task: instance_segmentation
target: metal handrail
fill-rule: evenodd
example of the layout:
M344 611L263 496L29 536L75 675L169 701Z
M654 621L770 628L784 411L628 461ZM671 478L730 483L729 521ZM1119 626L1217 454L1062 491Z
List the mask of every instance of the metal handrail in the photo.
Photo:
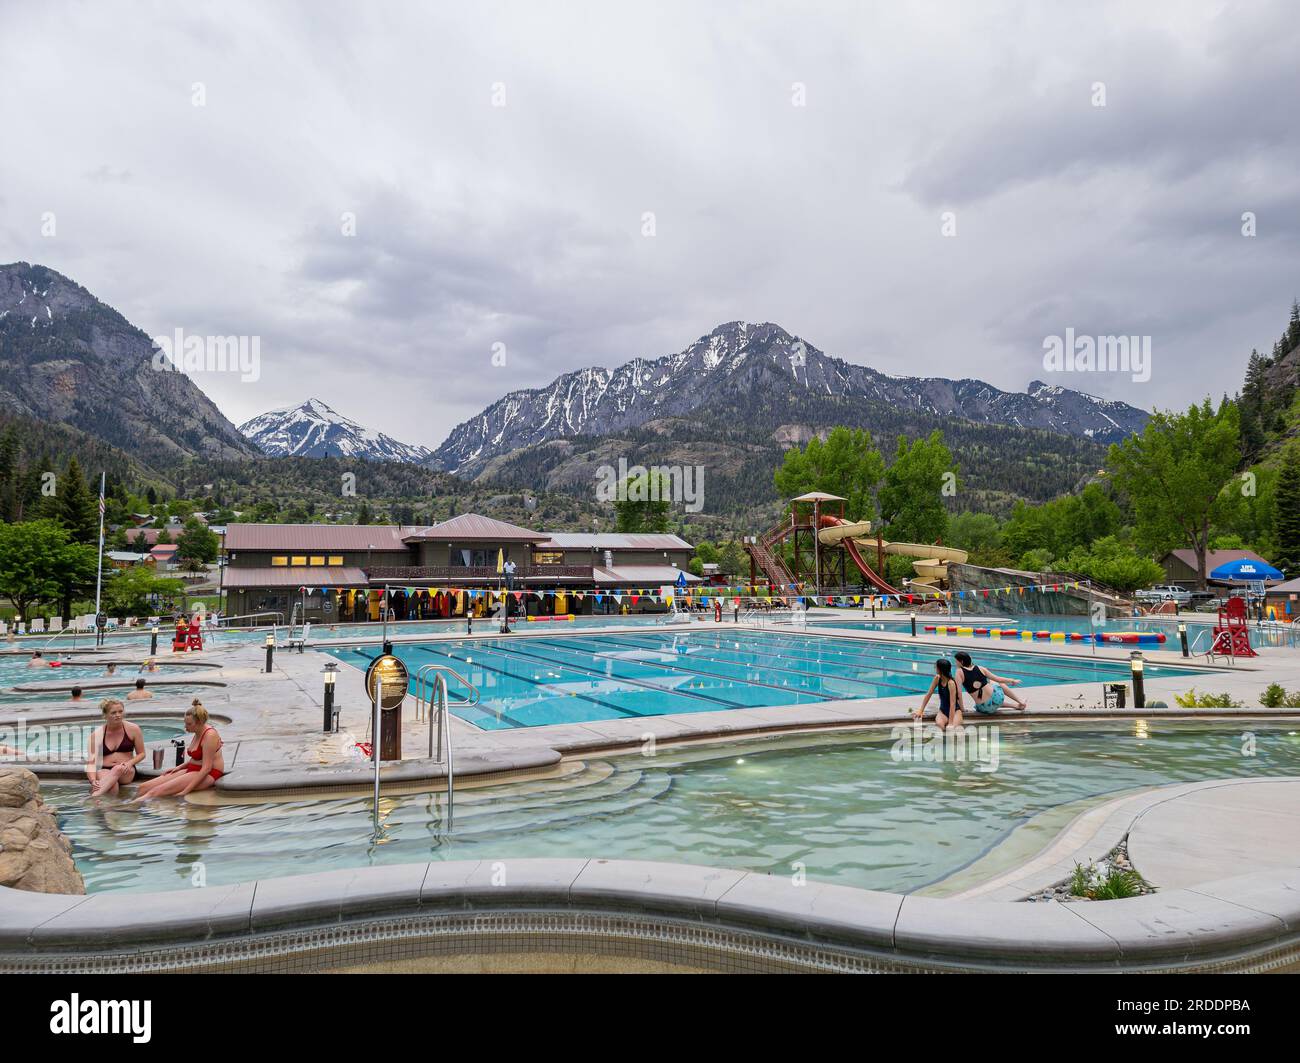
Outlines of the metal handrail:
M72 649L76 649L76 637L77 633L80 629L71 624L67 624L62 628L51 636L46 642L42 644L42 649L48 648L55 640L67 634L73 635Z
M254 619L262 617L272 617L276 618L276 622L273 627L283 626L284 620L282 611L265 611L232 616L221 616L215 627L219 629L228 625L230 621L248 619ZM252 625L253 628L258 625Z
M471 697L458 700L459 704L478 705L481 695L477 687L449 666L438 664L427 664L418 669L415 679L416 712L418 721L422 705L429 720L429 757L434 760L436 748L438 762L442 762L442 750L445 742L447 774L447 825L449 832L453 826L454 804L454 770L450 721L447 717L450 701L446 675L451 674L471 693ZM437 745L434 739L434 719L438 724Z

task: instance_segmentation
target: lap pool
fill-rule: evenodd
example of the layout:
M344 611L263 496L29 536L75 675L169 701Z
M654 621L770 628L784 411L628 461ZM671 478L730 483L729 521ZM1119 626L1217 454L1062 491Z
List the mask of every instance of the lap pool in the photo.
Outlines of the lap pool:
M446 832L444 793L385 797L381 804L383 834L374 839L369 797L207 805L164 800L132 807L122 798L89 799L83 785L45 784L42 794L55 807L89 891L177 889L372 865L449 860L507 861L527 857L618 858L674 861L790 875L802 868L810 879L881 890L911 892L963 869L1036 815L1085 799L1146 786L1227 777L1300 775L1300 739L1295 723L1142 721L1072 725L1017 721L985 727L997 758L962 762L899 759L897 738L888 729L767 740L586 761L576 775L461 790L456 794L454 830Z
M933 663L943 648L761 631L735 629L728 631L656 632L446 641L394 645L394 651L414 677L420 667L436 663L451 667L480 689L479 705L453 705L453 711L465 721L487 730L756 707L923 694L933 677ZM1024 686L1126 680L1130 671L1124 662L1050 656L989 649L975 654L1000 674L1021 679ZM380 651L377 646L327 649L334 656L363 670ZM1147 678L1197 674L1184 669L1147 663ZM463 695L452 680L451 698Z

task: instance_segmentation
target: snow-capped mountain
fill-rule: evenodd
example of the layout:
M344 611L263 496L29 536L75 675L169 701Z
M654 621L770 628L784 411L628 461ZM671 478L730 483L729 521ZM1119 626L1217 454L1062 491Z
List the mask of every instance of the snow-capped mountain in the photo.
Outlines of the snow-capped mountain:
M763 405L824 410L830 404L864 409L876 403L889 408L892 415L914 413L918 421L932 424L935 418L957 418L978 423L1041 429L1110 443L1142 429L1149 415L1130 405L1034 380L1026 393L1005 392L979 380L892 376L829 356L774 324L733 322L721 325L679 353L652 360L637 358L614 369L588 368L564 374L545 388L512 392L455 428L432 456L431 466L472 475L494 458L535 444L577 436L604 436L665 418L681 417L698 410L712 416L729 409L742 419Z
M418 464L427 461L432 454L427 448L402 443L384 434L364 427L339 414L320 400L312 398L298 405L270 411L239 425L239 431L264 453L271 456L332 457L353 457L369 461L392 461Z

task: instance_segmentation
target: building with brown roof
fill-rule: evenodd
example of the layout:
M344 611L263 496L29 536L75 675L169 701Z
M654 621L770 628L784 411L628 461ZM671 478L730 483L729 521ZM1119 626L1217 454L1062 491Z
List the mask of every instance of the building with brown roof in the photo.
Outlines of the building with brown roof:
M433 526L290 524L228 524L224 541L223 590L227 617L276 612L287 621L296 614L318 621L357 621L378 618L382 587L394 588L397 619L460 615L485 605L505 580L498 568L513 565L512 587L523 594L518 607L541 613L605 611L611 608L610 594L637 591L640 611L664 606L641 599L675 583L683 572L688 583L699 579L686 571L694 547L674 535L569 534L537 531L474 514L464 514Z

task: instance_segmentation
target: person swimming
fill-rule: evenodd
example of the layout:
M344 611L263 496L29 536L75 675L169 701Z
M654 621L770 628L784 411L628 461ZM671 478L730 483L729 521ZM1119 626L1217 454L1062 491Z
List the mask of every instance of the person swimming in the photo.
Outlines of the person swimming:
M105 677L115 676L117 667L115 663L108 663L104 673Z
M153 694L145 689L146 681L143 677L135 679L135 689L130 692L127 696L127 700L140 700L152 698Z
M209 714L199 699L195 697L185 716L185 730L197 737L187 751L187 761L140 785L137 791L137 801L163 796L183 796L196 790L209 789L226 773L222 751L223 742L214 727L209 724Z
M71 689L71 694L70 701L75 702L80 702L84 700L83 695L83 688L79 685L74 685Z
M42 652L39 650L33 651L32 656L27 663L27 667L44 667L48 664L43 658Z
M935 719L940 729L946 729L951 726L961 727L963 720L963 708L961 687L953 677L951 664L948 660L941 658L935 661L935 676L928 689L921 705L912 715L916 719L922 719L926 708L932 696L937 692L939 705Z
M86 773L90 783L92 795L96 797L116 793L121 785L129 784L134 779L136 765L145 757L145 742L141 729L135 724L126 720L124 703L115 697L103 700L100 706L105 721L103 725L95 730L90 738Z
M972 658L968 652L962 651L953 655L958 665L958 677L964 690L971 695L977 712L992 714L1008 699L1021 712L1028 708L1028 702L1010 691L1006 687L1020 684L1020 680L1000 676L973 664Z

